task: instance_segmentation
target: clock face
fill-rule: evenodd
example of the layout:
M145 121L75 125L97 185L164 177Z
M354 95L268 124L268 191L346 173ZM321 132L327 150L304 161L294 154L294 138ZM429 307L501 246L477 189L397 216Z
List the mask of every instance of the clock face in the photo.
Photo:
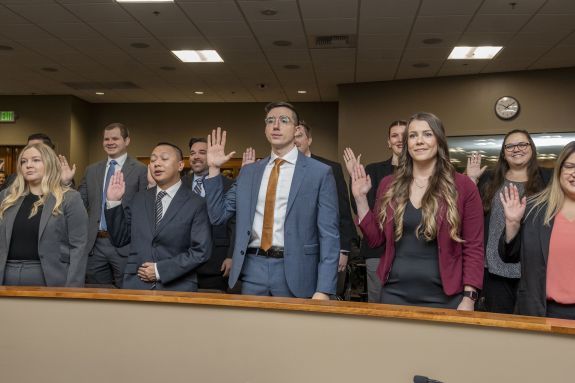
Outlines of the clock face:
M507 120L511 119L517 116L520 108L519 103L515 98L507 96L499 98L495 105L495 111L497 116L502 119Z

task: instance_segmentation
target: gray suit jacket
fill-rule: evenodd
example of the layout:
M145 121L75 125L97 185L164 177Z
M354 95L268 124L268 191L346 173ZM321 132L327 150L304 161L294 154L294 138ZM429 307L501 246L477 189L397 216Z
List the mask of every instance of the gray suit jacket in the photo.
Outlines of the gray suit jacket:
M61 209L62 213L55 216L51 214L56 201L54 197L50 195L42 209L39 230L38 251L42 268L47 285L53 287L83 287L85 279L87 256L85 249L87 238L88 217L79 193L73 189L65 193ZM22 197L16 204L6 210L4 216L0 221L0 244L0 284L3 284L4 272L9 250L14 221L23 199ZM4 191L0 194L0 201L4 199L8 192Z
M99 227L101 213L103 186L107 161L108 159L89 165L86 169L82 182L78 188L87 211L89 219L88 234L88 240L86 248L87 253L90 253L94 245ZM128 156L122 168L126 187L123 203L127 204L138 191L146 190L147 186L147 167L140 162ZM121 256L128 256L129 248L119 248L118 251Z
M155 262L161 281L156 284L156 289L182 291L193 291L197 280L195 269L208 260L212 250L211 229L204 199L196 194L184 184L182 184L169 206L159 225L155 228L155 208L156 188L137 193L127 205L105 210L106 220L112 241L115 246L124 246L131 242L130 253L124 273L123 289L150 289L153 285L140 280L137 274L138 268L145 262Z
M284 262L286 278L290 290L297 297L309 299L316 291L335 295L337 280L337 269L340 248L338 202L338 196L332 169L327 165L298 153L287 206L284 230ZM270 159L269 157L244 167L234 185L224 194L221 176L205 179L204 183L211 224L220 224L236 214L236 229L232 268L228 284L233 287L240 276L251 234L259 190L264 170Z

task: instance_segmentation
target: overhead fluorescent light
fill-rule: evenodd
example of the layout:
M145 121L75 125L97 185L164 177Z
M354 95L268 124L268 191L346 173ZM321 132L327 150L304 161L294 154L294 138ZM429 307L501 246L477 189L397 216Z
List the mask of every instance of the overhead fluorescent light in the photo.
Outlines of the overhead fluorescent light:
M449 59L464 59L468 60L477 59L493 59L497 54L503 47L501 46L484 46L474 47L462 46L460 47L454 47L448 58Z
M178 57L182 62L223 62L223 60L215 50L177 50L171 52Z
M105 95L105 93L103 92L95 92L96 95Z
M174 0L116 0L116 2L123 3L151 3L170 2L174 2Z
M298 90L297 93L300 94L305 94L308 92L305 90Z
M205 93L202 91L195 91L194 93L198 95L202 95Z

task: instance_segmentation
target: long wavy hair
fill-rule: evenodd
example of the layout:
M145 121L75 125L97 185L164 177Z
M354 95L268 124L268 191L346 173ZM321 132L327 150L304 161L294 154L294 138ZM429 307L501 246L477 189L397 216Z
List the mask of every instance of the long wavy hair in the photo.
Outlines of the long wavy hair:
M537 161L537 152L535 144L529 133L525 130L515 129L506 134L499 154L499 158L495 168L492 180L484 186L482 192L483 198L482 200L484 212L487 214L490 210L492 205L492 201L494 197L504 183L506 174L509 171L510 167L505 157L505 146L507 138L512 134L519 133L526 136L532 151L532 156L527 165L527 173L528 179L525 185L525 196L530 196L542 190L545 186L539 171L539 167Z
M382 230L387 219L387 206L391 207L393 211L393 218L395 226L395 241L399 240L403 234L403 217L410 193L410 186L413 180L413 160L409 153L408 147L409 127L414 120L427 122L437 141L438 148L435 166L435 170L429 180L429 186L422 198L422 221L415 230L418 238L421 234L426 241L431 241L437 237L437 217L444 213L450 226L450 236L454 241L463 242L459 234L460 226L460 217L457 207L458 194L455 185L454 177L455 169L451 162L444 128L440 119L433 114L421 112L412 116L408 122L406 133L403 138L403 148L398 167L394 180L387 191L381 199L380 208L378 219Z
M561 189L560 179L562 175L562 169L565 162L568 157L575 153L575 141L572 141L565 146L561 152L555 165L552 180L546 188L540 192L535 194L528 198L528 201L531 207L527 213L526 217L533 213L538 215L545 206L544 225L549 226L552 219L556 216L563 206L565 199L565 194L562 188Z
M20 153L18 157L17 175L6 196L0 205L0 218L3 218L5 211L12 206L15 205L20 198L29 194L30 190L28 183L24 179L22 168L22 158L24 153L33 148L39 152L44 165L44 176L41 182L42 195L40 199L33 204L29 218L37 214L40 207L44 205L49 195L53 195L56 201L54 208L52 210L52 215L57 215L62 214L61 207L63 201L64 193L71 189L61 184L61 167L59 159L53 149L42 143L28 144Z

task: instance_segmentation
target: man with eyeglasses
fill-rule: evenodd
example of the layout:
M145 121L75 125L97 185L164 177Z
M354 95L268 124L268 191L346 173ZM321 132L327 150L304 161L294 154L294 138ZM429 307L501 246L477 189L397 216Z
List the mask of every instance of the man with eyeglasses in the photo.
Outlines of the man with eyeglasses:
M242 294L322 299L329 299L329 295L335 294L340 245L339 236L339 219L337 193L334 177L330 167L300 153L295 145L295 136L299 119L295 108L289 103L279 102L266 105L265 134L271 148L271 156L244 166L236 182L228 192L224 193L220 167L236 153L225 154L226 132L218 128L208 138L207 160L209 168L208 176L204 181L209 216L212 224L222 224L235 215L236 219L236 235L229 284L231 288L238 280L242 280Z

